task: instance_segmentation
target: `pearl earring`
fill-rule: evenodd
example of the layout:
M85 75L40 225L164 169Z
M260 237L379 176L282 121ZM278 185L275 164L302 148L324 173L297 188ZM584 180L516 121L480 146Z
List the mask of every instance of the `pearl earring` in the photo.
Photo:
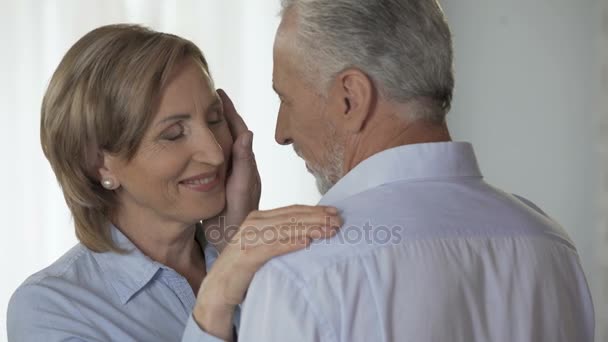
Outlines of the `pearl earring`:
M114 183L112 179L106 178L104 179L103 179L101 183L104 188L108 190L113 190L114 186Z

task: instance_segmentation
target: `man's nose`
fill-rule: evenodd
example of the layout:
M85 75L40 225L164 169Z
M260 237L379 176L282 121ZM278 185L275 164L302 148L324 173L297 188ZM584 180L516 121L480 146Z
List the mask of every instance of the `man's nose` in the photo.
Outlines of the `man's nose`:
M275 131L275 139L278 144L283 145L288 145L293 143L290 135L288 122L280 112L277 118L277 120Z
M193 160L198 162L216 166L222 165L225 161L223 150L221 146L216 139L214 135L211 131L207 130L201 134L196 144L193 156Z

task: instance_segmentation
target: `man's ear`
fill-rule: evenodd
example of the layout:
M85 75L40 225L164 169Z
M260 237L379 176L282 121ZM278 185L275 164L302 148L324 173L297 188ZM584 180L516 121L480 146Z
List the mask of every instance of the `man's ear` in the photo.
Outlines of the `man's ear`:
M337 107L335 111L331 111L337 116L333 118L339 125L339 127L343 127L349 132L353 134L359 133L363 128L373 109L376 100L376 90L373 82L365 73L358 69L350 68L343 71L336 77L333 91L332 98L339 99L341 103L334 103Z

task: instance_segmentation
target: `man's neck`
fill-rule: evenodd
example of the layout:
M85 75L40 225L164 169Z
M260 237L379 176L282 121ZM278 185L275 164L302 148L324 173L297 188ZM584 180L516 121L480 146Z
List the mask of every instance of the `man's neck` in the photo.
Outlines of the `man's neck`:
M345 152L344 173L346 174L360 163L373 155L385 150L400 146L414 144L451 141L451 137L446 123L434 123L423 120L409 121L400 117L396 114L384 114L382 115L372 115L367 123L365 128L358 134L347 138L345 144Z

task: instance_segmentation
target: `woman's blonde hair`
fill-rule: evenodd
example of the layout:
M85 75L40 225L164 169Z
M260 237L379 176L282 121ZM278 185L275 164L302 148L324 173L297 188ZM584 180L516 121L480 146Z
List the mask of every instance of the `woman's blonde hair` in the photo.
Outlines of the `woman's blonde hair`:
M113 244L109 228L109 218L116 203L115 192L106 190L101 186L98 171L103 151L131 160L137 151L145 132L152 120L161 92L175 68L190 56L208 72L207 63L201 51L192 42L174 35L158 32L136 25L119 24L100 27L88 33L72 46L60 63L51 80L43 100L41 112L41 141L44 154L49 161L61 187L66 201L74 220L76 235L80 242L93 251L100 252L112 251L123 252Z

